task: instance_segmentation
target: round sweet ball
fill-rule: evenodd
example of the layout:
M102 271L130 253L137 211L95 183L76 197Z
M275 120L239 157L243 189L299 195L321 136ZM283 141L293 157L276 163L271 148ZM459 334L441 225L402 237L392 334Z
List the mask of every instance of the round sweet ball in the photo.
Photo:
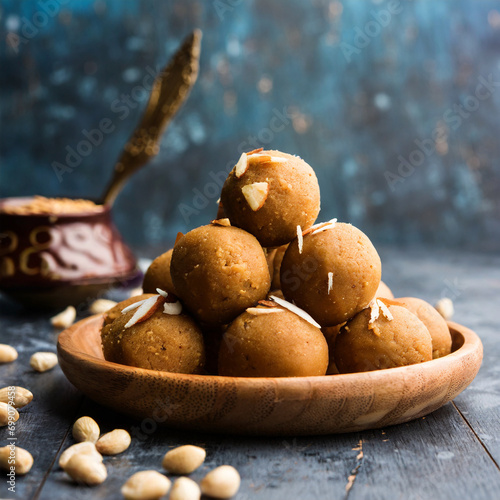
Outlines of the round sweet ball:
M219 375L241 377L282 377L315 376L325 375L328 365L328 348L327 343L320 329L295 314L283 308L272 308L258 307L249 309L233 321L226 331L222 340L219 355Z
M104 320L103 327L113 322L114 320L122 315L122 310L131 305L135 303L149 298L154 295L150 293L145 293L140 295L131 297L125 300L120 302L113 307L104 314Z
M171 264L171 275L177 294L186 306L198 320L209 325L228 324L248 307L265 298L270 286L270 277L265 254L257 239L248 232L235 227L212 224L194 229L179 239L174 248Z
M163 313L163 308L159 308L147 319L127 328L125 326L137 310L126 312L102 329L101 338L104 357L108 361L130 366L169 372L191 374L200 373L203 369L205 358L205 353L203 337L201 331L192 318L185 314L173 315Z
M312 168L299 157L277 151L270 150L253 153L243 153L234 169L230 173L223 186L221 196L225 212L233 225L244 229L254 235L264 247L276 247L290 242L296 234L298 224L304 229L311 226L317 218L320 207L320 193L317 178Z
M421 299L410 297L397 298L397 301L402 303L405 307L419 318L427 328L432 338L433 352L433 359L445 356L451 352L452 341L450 332L446 322L443 318L432 305Z
M375 297L380 298L384 298L392 300L394 297L393 293L386 283L382 281L380 281L380 283L375 295Z
M335 340L334 353L335 363L340 373L347 373L360 372L404 366L432 360L432 341L429 332L423 323L405 307L392 305L385 306L390 314L386 315L380 310L378 318L372 321L372 307L367 308L360 312L343 327Z
M304 235L302 244L296 239L288 246L281 265L280 274L281 288L287 300L293 302L310 314L321 326L333 326L345 322L367 306L375 295L381 279L381 263L378 253L367 236L353 225L342 223L330 223L327 227L319 224L318 228Z
M173 250L172 248L155 259L153 261L147 270L144 277L143 284L143 289L144 293L151 293L156 294L158 288L169 293L175 294L175 290L172 281L170 271L170 266Z

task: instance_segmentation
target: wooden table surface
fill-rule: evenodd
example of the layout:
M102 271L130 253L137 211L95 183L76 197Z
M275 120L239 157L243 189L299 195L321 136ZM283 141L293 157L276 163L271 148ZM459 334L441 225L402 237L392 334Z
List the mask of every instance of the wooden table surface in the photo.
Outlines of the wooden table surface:
M456 312L453 319L476 331L484 343L484 361L476 380L453 401L428 416L409 423L380 430L320 437L258 438L197 434L158 428L153 420L133 421L88 400L68 382L59 367L44 373L35 373L29 366L29 357L36 351L55 351L58 332L49 324L50 312L30 312L0 299L0 343L10 343L20 352L16 362L0 366L0 386L19 385L30 389L34 395L32 403L22 409L16 427L17 445L28 449L34 457L34 466L29 474L16 480L16 494L9 493L4 475L0 485L0 499L120 499L120 487L132 473L145 469L161 470L161 458L170 447L190 443L207 448L207 461L191 478L199 481L209 469L222 464L231 464L239 470L243 482L236 499L350 499L405 499L500 499L500 333L498 317L500 310L500 257L440 251L417 251L382 249L383 278L398 296L418 296L433 303L443 295L453 299ZM71 425L81 415L91 415L99 424L103 432L118 428L127 428L133 436L131 447L121 455L105 458L109 476L105 483L94 488L74 485L57 465L59 453L73 443ZM6 445L7 431L6 427L0 429L0 446Z

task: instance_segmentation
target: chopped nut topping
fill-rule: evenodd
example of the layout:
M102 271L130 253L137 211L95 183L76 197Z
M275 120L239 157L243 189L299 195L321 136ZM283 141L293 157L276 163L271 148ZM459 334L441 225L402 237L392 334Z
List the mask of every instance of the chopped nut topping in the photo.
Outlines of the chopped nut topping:
M282 312L285 311L282 309L277 307L273 308L265 307L250 307L245 311L253 315Z
M239 178L248 170L249 164L246 153L242 153L234 169L235 175L238 179Z
M266 306L267 307L276 308L278 307L276 303L276 302L268 300L260 300L258 303L258 305Z
M333 272L328 272L328 295L333 288Z
M153 315L156 310L165 302L165 297L161 295L156 295L147 299L139 306L137 310L129 321L125 324L124 328L128 328L136 324L144 321Z
M259 153L263 151L263 147L257 149L255 149L251 151L246 153L248 156Z
M303 244L303 239L302 230L300 225L297 225L297 236L298 244L299 254L302 254Z
M271 299L281 306L305 320L318 328L322 328L307 312L293 304L285 300L273 295L274 296L270 296Z
M231 226L230 220L227 218L222 218L224 219L220 219L212 220L211 223L213 225L227 227Z
M251 209L255 211L259 210L264 204L268 196L269 190L269 184L266 182L256 182L242 187L242 192Z
M185 235L181 232L178 232L176 238L174 245L178 243L177 242Z
M368 307L372 308L371 309L370 319L368 323L368 329L372 329L375 322L379 317L381 312L388 321L392 321L393 317L391 313L386 305L382 300L378 299L373 299L370 303ZM400 303L396 305L401 305Z

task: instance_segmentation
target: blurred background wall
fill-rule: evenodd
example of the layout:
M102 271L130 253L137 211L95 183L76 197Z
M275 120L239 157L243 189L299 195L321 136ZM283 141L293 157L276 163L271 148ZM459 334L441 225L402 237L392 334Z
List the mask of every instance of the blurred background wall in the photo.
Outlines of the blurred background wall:
M356 224L378 244L429 245L500 251L500 2L491 0L426 1L226 0L1 0L0 25L0 196L29 195L93 197L101 194L123 145L134 128L148 97L144 78L159 71L193 27L203 30L200 75L190 97L163 137L160 155L131 181L115 204L115 221L126 238L134 247L169 245L177 233L207 222L215 215L218 186L241 152L260 145L299 155L315 168L322 189L322 221L333 217ZM80 146L105 117L113 124L90 151ZM67 162L68 153L79 149L88 154L74 156ZM61 175L56 162L72 168Z

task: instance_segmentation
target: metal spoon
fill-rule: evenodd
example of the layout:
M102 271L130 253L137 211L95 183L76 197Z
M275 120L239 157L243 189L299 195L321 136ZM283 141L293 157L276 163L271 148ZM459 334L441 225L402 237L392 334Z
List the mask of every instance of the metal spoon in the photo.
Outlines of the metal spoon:
M186 39L165 68L155 79L147 106L137 127L125 145L122 153L114 168L113 176L102 198L102 204L112 205L128 178L158 153L160 137L168 124L186 99L197 78L199 66L200 45L202 34L200 30L195 30Z

